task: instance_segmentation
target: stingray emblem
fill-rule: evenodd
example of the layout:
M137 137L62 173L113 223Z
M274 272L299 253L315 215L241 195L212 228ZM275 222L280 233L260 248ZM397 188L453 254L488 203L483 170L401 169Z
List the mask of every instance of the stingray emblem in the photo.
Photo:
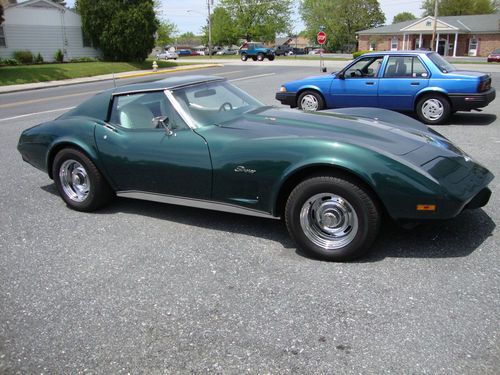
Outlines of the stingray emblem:
M243 166L238 166L233 170L238 173L242 172L245 173L253 174L257 171L253 169L249 169Z

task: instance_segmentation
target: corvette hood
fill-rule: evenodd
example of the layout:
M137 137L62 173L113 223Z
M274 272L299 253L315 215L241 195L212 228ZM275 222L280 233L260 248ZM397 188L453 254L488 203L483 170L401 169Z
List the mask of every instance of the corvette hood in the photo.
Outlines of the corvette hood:
M403 155L429 144L429 140L437 137L447 141L445 138L431 131L421 123L409 117L390 111L374 108L353 108L331 111L325 111L309 113L296 110L268 107L247 113L241 117L223 125L225 127L254 130L258 136L273 137L286 137L330 139L336 142L342 142L376 149L398 155Z

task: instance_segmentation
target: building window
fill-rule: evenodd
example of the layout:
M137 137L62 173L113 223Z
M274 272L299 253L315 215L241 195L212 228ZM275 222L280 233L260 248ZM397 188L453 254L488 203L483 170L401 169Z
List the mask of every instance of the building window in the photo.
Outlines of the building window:
M469 48L468 55L471 56L475 56L477 55L478 43L477 37L474 34L469 41Z
M426 22L426 26L428 27L432 26L432 22L433 21L429 20Z
M372 41L371 43L370 41L369 50L372 51L376 50L376 44L378 44L374 41Z
M398 39L397 37L393 37L391 40L391 51L399 50L398 49Z
M0 26L0 47L6 47L6 40L4 32L4 30L3 26Z

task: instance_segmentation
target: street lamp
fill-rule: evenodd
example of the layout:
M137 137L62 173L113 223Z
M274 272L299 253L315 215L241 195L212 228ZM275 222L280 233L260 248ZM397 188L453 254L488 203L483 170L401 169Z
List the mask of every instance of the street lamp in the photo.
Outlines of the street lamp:
M211 23L211 4L213 7L213 0L207 0L207 4L208 16L207 20L208 24L208 46L209 56L211 60L212 58L212 42ZM203 14L194 10L187 10L187 12L191 12L200 14L204 15Z

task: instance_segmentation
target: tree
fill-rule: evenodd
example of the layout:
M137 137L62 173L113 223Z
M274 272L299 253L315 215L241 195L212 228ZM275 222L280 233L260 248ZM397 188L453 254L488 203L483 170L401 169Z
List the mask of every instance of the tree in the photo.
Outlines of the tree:
M319 2L316 0L302 0L299 10L302 18L308 30L308 38L311 42L316 40L316 35L322 25L327 36L326 50L336 50L351 51L355 49L356 41L355 33L358 31L375 27L382 25L385 21L385 17L377 0L326 0Z
M78 12L81 16L83 33L92 41L93 46L101 49L106 60L117 61L143 61L155 45L154 35L159 25L155 15L153 0L77 0L75 5Z
M239 38L237 30L229 12L224 8L220 7L216 7L213 12L211 16L211 22L212 44L216 46L219 45L232 45L237 43ZM208 41L208 28L204 26L204 33L203 42Z
M291 26L291 17L293 0L220 0L219 7L224 8L231 18L234 24L236 38L243 38L248 41L253 40L267 42L274 42L277 34L290 32Z
M201 38L200 36L196 36L194 33L190 32L186 32L182 34L181 34L176 38L178 46L179 45L186 45L195 46L201 44Z
M412 20L416 19L416 16L409 12L401 12L394 16L392 23L394 24L397 23Z
M160 24L157 30L157 34L156 45L158 46L165 47L165 46L173 43L175 39L175 36L178 32L177 26L173 23L168 21L164 21L160 23Z
M496 0L440 0L438 4L438 16L474 15L475 14L488 14L495 13L498 9L498 5ZM421 7L424 11L422 16L433 16L434 14L435 0L425 0Z

